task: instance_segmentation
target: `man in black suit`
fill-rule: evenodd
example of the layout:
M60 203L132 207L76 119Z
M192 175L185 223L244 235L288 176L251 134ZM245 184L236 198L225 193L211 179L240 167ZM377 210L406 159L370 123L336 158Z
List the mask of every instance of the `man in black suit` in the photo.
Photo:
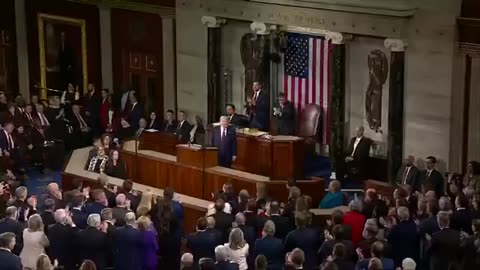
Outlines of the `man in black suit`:
M55 206L55 202L54 200L49 198L45 200L44 207L45 207L43 213L40 215L42 219L43 223L45 227L45 232L48 236L48 232L49 226L55 224L55 222L54 213L56 209Z
M85 119L87 118L81 114L80 108L78 104L74 104L72 107L72 114L69 120L70 124L73 129L73 134L75 137L75 147L78 148L86 146L91 145L91 127L89 127Z
M236 138L236 133L234 128L229 126L228 120L228 116L220 116L220 126L215 128L212 135L210 144L218 148L218 165L229 168L236 158L236 149L237 145Z
M106 234L108 246L107 252L106 250L107 255L106 260L107 258L107 267L112 268L114 267L114 262L115 244L114 246L115 240L115 236L117 228L114 224L113 216L111 208L104 208L101 212L101 218L102 222L106 225Z
M130 104L130 109L128 114L128 118L130 125L135 129L133 130L138 130L139 126L139 120L144 117L144 106L139 101L138 103L138 98L136 92L130 92L129 98L131 105Z
M64 209L57 209L54 215L56 223L50 226L49 226L47 235L50 243L49 250L49 257L53 260L57 260L60 266L65 268L63 269L73 269L75 261L74 254L75 254L74 247L72 241L75 235L78 230L72 220L71 216L68 215Z
M247 102L248 102L247 106L251 116L250 127L253 128L257 128L262 131L269 132L270 116L270 100L268 95L262 88L261 84L258 82L254 82L252 86L254 92L252 98L249 98Z
M350 177L355 180L363 180L367 177L366 172L368 164L370 148L372 144L372 140L364 136L364 128L365 127L361 126L356 129L355 133L355 137L351 138L347 151L347 156L345 160L348 169L347 171Z
M36 214L36 209L28 202L32 202L27 200L28 192L27 188L24 186L20 186L15 190L16 200L11 204L16 207L17 207L18 215L18 221L22 222L26 222L31 215Z
M419 240L417 231L417 227L414 221L410 220L410 216L409 209L403 206L397 209L397 214L400 222L390 230L390 232L387 237L389 245L392 247L392 258L394 261L396 267L400 267L402 262L406 258L411 258L418 262L419 246Z
M444 194L444 179L440 172L437 170L435 168L437 161L436 157L430 156L426 158L426 170L422 171L419 176L419 182L421 185L421 189L422 193L426 193L427 191L431 190L435 191L436 195L439 197Z
M92 196L94 200L93 202L87 204L85 208L84 207L84 211L87 215L94 214L100 214L103 209L106 208L108 203L105 192L101 189L98 189L93 191Z
M215 249L215 257L216 259L215 270L238 270L240 266L236 263L231 262L229 259L228 253L229 253L228 249L224 246L217 246Z
M262 232L262 238L256 240L253 255L254 258L261 254L267 258L268 264L268 269L278 270L283 268L284 263L285 259L284 254L284 246L282 240L278 238L274 237L276 231L276 227L274 223L270 220L264 224Z
M16 239L16 243L15 247L12 251L14 254L19 255L23 246L22 239L23 231L25 227L23 223L19 222L17 219L17 207L13 206L8 206L5 212L5 218L0 221L0 234L9 232L14 234Z
M473 218L471 213L469 209L467 209L469 205L469 201L467 197L463 193L459 193L455 199L455 203L456 211L453 212L451 223L451 228L458 231L463 231L471 235L473 234L472 228L472 224Z
M186 120L187 116L185 111L179 111L178 116L178 122L177 127L175 132L179 137L180 142L182 143L186 143L190 141L190 132L192 128L192 125Z
M317 253L319 263L322 262L329 257L332 253L336 244L343 244L346 249L346 253L345 258L351 259L353 255L354 251L353 243L345 237L344 227L341 225L335 225L332 230L331 234L329 233L325 233L326 237L325 242L321 246Z
M85 198L84 195L79 192L75 192L77 193L72 196L72 201L70 211L73 223L80 229L85 229L87 226L87 221L88 215L83 211L83 207L85 202Z
M292 102L288 101L284 93L279 93L278 99L279 107L274 107L274 111L273 115L277 120L276 124L277 126L277 135L295 135L295 112Z
M167 110L165 114L165 118L162 123L161 127L161 131L169 133L173 133L175 132L177 127L177 123L175 119L174 118L174 114L173 110L169 110L171 109Z
M215 257L215 247L219 244L215 234L210 233L206 231L207 229L207 219L204 217L200 217L197 221L196 228L196 232L191 234L187 236L187 249L192 253L194 260L194 265L196 265L199 259L204 257L214 259Z
M236 113L236 109L234 105L229 103L229 104L226 105L226 109L227 115L229 119L229 124L239 128L243 128L248 127L248 120L246 116L245 115L241 115Z
M224 212L225 205L225 201L221 198L220 198L216 200L215 205L215 211L217 212L211 215L215 220L215 229L216 229L222 233L222 242L224 243L228 242L228 232L234 220L233 216L230 214Z
M86 229L79 231L76 235L76 243L75 247L78 252L79 259L78 261L79 263L85 260L90 260L94 262L98 270L106 270L106 254L108 250L108 239L105 232L107 227L102 227L100 214L92 214L88 216L87 222L88 226Z
M102 104L102 96L100 92L96 90L94 83L88 83L88 92L85 96L84 101L85 113L87 117L89 124L92 128L93 136L98 136L102 133L100 118L100 108Z
M6 122L5 124L4 122L3 130L0 131L0 147L3 156L9 157L12 159L14 158L15 144L13 138L12 133L14 130L14 124L11 122Z
M15 234L9 232L0 234L0 269L9 270L22 270L22 266L21 259L16 255L12 253L16 243Z
M290 231L293 230L292 226L291 226L289 218L281 215L280 210L280 205L278 201L272 201L269 206L269 210L268 208L270 220L275 224L275 234L274 236L283 240Z
M124 226L125 224L125 217L128 212L131 212L127 203L126 195L122 193L120 193L115 197L116 206L112 208L112 214L113 218L115 221L115 226L120 227Z
M418 168L414 165L415 158L411 155L409 155L405 160L405 162L398 171L395 180L396 178L396 183L399 185L410 185L415 191L419 188L417 180L418 178L419 172Z
M114 245L116 249L115 258L115 269L122 270L135 270L142 269L142 254L141 250L143 243L143 236L141 232L135 228L136 217L133 212L126 213L125 221L126 225L123 227L116 230L115 237L115 241Z
M461 239L460 232L453 229L449 228L450 222L450 217L448 213L444 212L440 212L437 215L437 223L441 230L431 235L427 235L427 240L429 241L429 245L427 247L427 252L429 253L430 257L429 263L430 267L429 269L442 270L446 270L451 269L457 262L458 253L460 246Z

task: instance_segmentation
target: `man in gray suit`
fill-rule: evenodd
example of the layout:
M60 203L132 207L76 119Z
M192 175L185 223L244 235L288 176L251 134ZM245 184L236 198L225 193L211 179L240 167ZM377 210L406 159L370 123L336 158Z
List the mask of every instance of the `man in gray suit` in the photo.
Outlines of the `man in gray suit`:
M418 175L419 171L418 169L414 164L415 159L414 156L410 155L405 159L405 162L401 167L397 173L396 178L396 183L400 185L409 185L415 190L419 189L418 188Z

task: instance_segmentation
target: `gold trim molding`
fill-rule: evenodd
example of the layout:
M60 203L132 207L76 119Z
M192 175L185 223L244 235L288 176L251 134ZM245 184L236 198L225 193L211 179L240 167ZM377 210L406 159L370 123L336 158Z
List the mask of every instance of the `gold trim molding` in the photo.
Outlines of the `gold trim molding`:
M175 8L156 5L153 5L122 0L69 0L67 1L86 4L102 6L121 9L148 13L157 14L163 17L170 18L175 18Z
M45 36L45 21L54 21L63 23L73 25L79 26L81 30L82 72L83 86L83 91L85 95L88 91L87 87L88 83L88 77L87 54L87 43L86 22L84 19L80 19L76 18L60 16L43 13L37 13L38 30L38 34L40 65L40 96L43 100L47 98L47 82L46 75L47 69L46 65ZM66 90L64 89L56 89L59 90Z

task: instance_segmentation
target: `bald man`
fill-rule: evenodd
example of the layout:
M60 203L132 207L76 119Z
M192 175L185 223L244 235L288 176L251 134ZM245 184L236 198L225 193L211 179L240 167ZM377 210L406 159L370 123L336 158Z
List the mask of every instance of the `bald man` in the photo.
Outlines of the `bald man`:
M396 178L396 183L399 185L407 185L411 186L413 190L418 190L418 180L417 182L419 170L418 169L414 164L415 158L411 155L409 155L405 160L403 165L401 167L397 173Z
M220 126L215 128L211 137L210 144L218 148L218 165L229 168L236 158L236 150L237 145L236 140L236 133L234 127L229 126L229 120L227 116L220 116Z
M372 144L372 140L364 136L364 126L358 126L355 131L355 136L350 141L347 151L347 156L345 159L347 166L347 173L349 174L349 178L355 180L366 180L366 167L368 163L370 148Z

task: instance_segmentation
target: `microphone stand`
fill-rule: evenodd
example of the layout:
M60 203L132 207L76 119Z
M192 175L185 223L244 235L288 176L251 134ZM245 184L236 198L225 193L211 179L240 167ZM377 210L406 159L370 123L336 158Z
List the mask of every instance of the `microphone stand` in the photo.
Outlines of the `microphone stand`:
M209 142L208 131L208 125L206 129L205 127L205 141L203 145L201 146L202 156L202 195L204 199L207 199L205 192L205 181L206 183L205 174L205 167L206 149L205 144L206 146Z

